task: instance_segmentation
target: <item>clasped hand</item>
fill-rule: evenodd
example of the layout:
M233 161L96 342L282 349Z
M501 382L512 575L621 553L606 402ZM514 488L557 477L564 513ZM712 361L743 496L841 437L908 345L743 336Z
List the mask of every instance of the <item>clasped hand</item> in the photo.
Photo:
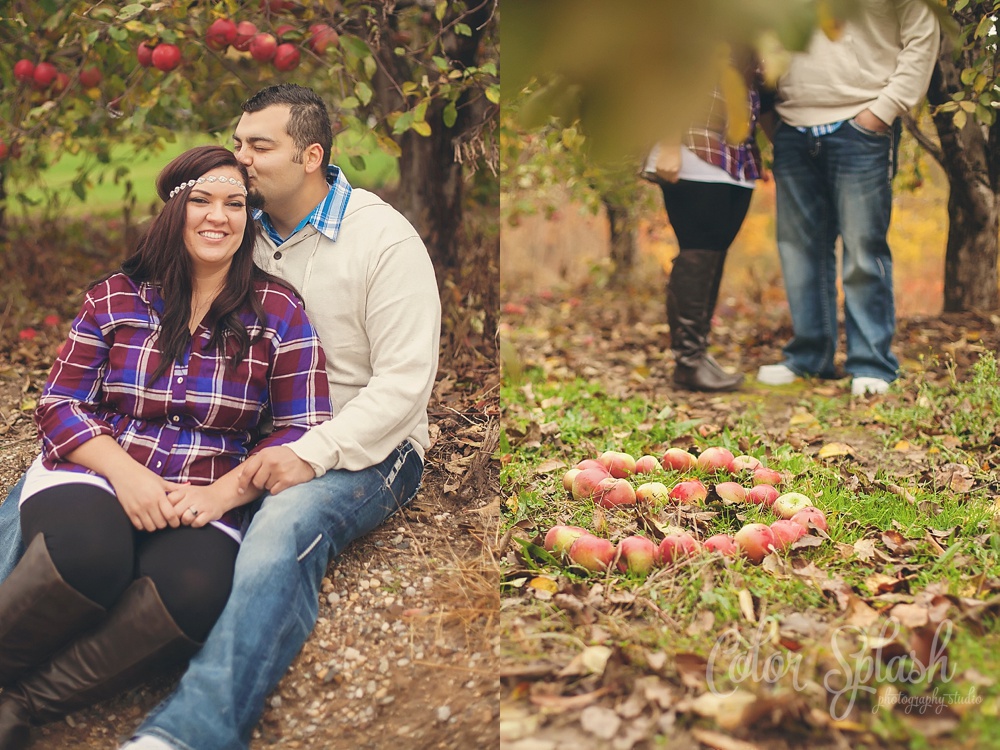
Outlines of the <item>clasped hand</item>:
M251 456L242 464L239 476L238 492L244 495L251 486L259 490L267 490L272 494L276 494L288 488L315 478L315 472L310 464L297 456L292 450L285 446L276 446L265 448Z

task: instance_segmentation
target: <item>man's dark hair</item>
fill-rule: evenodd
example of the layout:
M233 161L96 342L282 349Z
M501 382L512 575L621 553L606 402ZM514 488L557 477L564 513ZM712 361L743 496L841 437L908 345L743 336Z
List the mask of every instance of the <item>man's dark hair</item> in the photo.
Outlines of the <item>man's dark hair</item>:
M301 158L302 151L317 142L323 149L322 166L324 173L329 163L333 137L332 127L328 111L324 102L312 89L295 84L286 83L268 87L256 93L241 105L243 112L254 113L275 105L285 105L291 107L287 130L297 149L296 159Z

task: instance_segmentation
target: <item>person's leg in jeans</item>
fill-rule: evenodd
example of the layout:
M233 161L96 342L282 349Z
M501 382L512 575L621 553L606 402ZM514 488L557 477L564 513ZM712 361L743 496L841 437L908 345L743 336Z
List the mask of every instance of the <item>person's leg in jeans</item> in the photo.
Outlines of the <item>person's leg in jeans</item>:
M264 499L249 528L237 558L233 587L228 603L201 651L193 660L174 693L151 713L135 734L162 739L178 750L241 750L248 746L250 735L262 713L266 696L274 689L312 631L317 617L320 584L330 562L349 542L369 532L412 499L419 487L423 461L407 441L381 463L359 472L329 471L323 476Z
M823 137L818 138L782 124L774 138L774 168L777 201L777 239L785 287L793 325L793 338L784 348L785 365L799 375L833 376L837 336L836 252L837 218L826 178L828 147Z
M0 506L0 582L7 579L25 552L21 530L19 502L24 483L23 475L9 492L6 498Z
M898 361L890 350L895 329L895 316L891 253L886 239L891 217L892 191L892 150L893 132L875 133L861 129L850 121L829 136L830 181L836 195L840 229L843 242L843 285L845 300L845 324L847 344L846 370L854 377L873 377L890 383L897 378Z

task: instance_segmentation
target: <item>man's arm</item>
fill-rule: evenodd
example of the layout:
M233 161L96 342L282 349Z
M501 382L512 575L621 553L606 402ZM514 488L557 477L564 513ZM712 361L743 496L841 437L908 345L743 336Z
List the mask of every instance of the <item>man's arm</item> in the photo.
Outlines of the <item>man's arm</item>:
M858 124L877 130L886 128L899 116L910 109L925 95L936 60L940 42L939 26L935 17L925 3L920 0L894 0L900 27L901 50L897 58L896 67L887 84L877 99L868 109L868 113L885 124L881 127L871 127L872 121L868 119L868 126L859 114Z

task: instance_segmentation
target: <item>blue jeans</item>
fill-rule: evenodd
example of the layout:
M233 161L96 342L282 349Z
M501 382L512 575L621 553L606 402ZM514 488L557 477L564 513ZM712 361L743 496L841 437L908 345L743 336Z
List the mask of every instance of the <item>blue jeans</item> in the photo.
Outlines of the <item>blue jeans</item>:
M793 327L793 338L784 348L785 365L798 374L833 378L838 333L836 239L840 235L843 247L842 270L847 348L846 371L854 377L873 377L892 382L897 376L898 362L890 350L895 328L891 253L886 238L890 222L896 129L880 134L860 128L850 120L831 133L817 137L782 123L774 137L774 170L777 200L777 240Z
M136 734L156 736L180 750L234 750L248 748L250 736L263 711L265 699L276 686L311 633L317 619L320 585L329 563L350 542L374 529L413 498L419 488L423 465L413 446L406 440L382 463L361 471L328 471L324 476L264 498L249 527L237 558L232 594L201 651L194 657L174 693L158 706L138 729Z
M0 583L8 577L23 555L25 550L22 538L20 522L19 503L21 493L24 483L23 475L16 484L10 490L6 499L0 506Z

